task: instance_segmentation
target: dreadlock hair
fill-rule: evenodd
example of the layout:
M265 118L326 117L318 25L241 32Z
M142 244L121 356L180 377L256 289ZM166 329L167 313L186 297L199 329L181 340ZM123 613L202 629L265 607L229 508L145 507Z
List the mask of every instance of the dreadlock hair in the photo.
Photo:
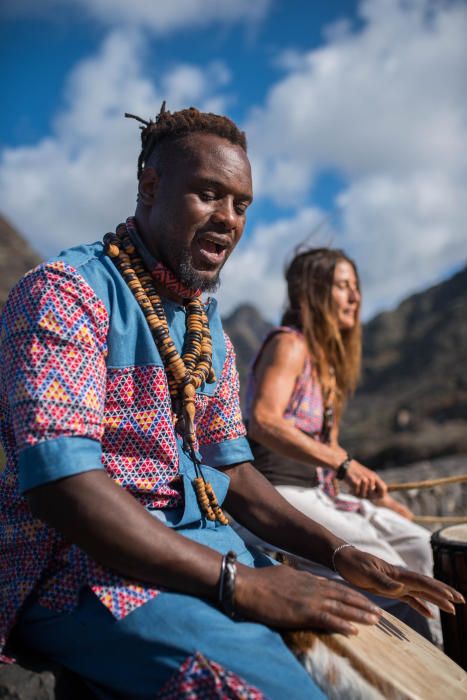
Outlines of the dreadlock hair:
M283 325L291 325L300 329L303 333L315 365L324 396L330 392L332 383L332 371L335 377L335 413L339 419L345 400L355 389L359 377L361 364L361 327L359 316L353 328L341 330L338 325L333 303L332 290L336 265L340 262L345 261L352 265L359 285L358 271L355 264L342 250L325 248L314 248L297 253L285 271L288 294L288 303L282 319Z
M247 149L246 135L227 117L200 111L193 107L172 113L166 109L166 102L164 100L160 111L154 120L147 121L133 114L125 113L125 117L135 119L142 123L141 130L141 151L138 158L137 175L139 179L152 154L157 146L164 142L173 141L194 133L205 133L217 135L228 140L235 145L239 145L246 153Z

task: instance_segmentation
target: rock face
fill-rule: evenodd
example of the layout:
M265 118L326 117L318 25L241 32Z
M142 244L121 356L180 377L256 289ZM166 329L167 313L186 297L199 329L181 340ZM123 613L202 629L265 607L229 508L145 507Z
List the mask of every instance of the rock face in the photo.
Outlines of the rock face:
M364 327L364 348L362 380L356 394L347 408L342 428L342 438L349 450L371 467L385 467L444 455L467 452L467 267L446 281L406 300L395 310L380 314Z
M4 665L0 664L0 699L5 700L95 700L95 696L76 675L69 672L58 666L47 662L34 661L30 659L19 663Z
M226 331L230 337L235 348L237 357L237 365L240 377L240 390L242 401L246 390L246 380L249 366L263 339L272 327L272 324L263 319L257 309L251 305L241 305L230 315L223 319L223 324Z

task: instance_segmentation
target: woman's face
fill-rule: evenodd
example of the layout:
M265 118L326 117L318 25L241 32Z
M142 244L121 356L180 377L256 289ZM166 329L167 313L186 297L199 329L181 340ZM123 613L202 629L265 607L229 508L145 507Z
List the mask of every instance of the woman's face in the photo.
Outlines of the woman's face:
M341 260L336 264L335 268L331 295L339 327L341 330L352 329L357 322L361 299L358 282L353 266L347 261Z

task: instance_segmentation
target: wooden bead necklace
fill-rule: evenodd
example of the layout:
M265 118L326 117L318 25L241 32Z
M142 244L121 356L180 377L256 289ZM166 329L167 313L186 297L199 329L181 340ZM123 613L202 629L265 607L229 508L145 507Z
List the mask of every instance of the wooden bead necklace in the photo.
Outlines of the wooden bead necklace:
M200 462L196 455L195 414L195 401L196 391L204 382L213 383L216 379L212 364L212 341L208 321L202 301L197 297L185 301L186 315L186 333L181 356L178 352L170 335L167 320L161 299L157 292L153 281L127 232L125 224L120 224L115 233L107 233L104 237L105 252L111 258L122 275L144 314L163 361L172 402L174 424L183 436L184 447L189 453L195 467L196 477L193 482L199 505L206 518L227 525L229 521L221 509L211 484L205 481Z

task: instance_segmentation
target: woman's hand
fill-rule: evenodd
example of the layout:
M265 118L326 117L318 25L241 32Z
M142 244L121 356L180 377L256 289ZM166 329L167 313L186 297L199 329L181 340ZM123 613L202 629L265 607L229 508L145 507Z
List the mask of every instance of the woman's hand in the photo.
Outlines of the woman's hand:
M454 604L465 602L463 596L453 588L434 579L388 563L375 556L363 552L353 547L345 547L338 552L334 558L334 564L339 574L351 584L369 592L402 600L426 617L433 617L424 600L433 603L447 613L455 614Z
M372 498L385 497L387 493L387 487L384 481L373 471L365 467L357 461L352 459L346 474L345 480L349 485L354 495L361 498Z
M381 610L363 595L346 586L285 565L271 566L255 569L239 565L235 591L235 605L239 614L272 627L294 629L306 629L310 628L346 634L356 634L357 630L351 623L376 624L381 616Z
M392 510L403 517L411 521L414 519L414 515L410 509L403 504L392 497L387 493L385 497L373 499L374 504L379 507L384 507Z

